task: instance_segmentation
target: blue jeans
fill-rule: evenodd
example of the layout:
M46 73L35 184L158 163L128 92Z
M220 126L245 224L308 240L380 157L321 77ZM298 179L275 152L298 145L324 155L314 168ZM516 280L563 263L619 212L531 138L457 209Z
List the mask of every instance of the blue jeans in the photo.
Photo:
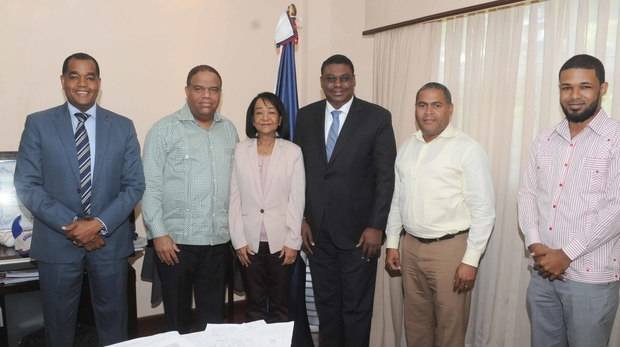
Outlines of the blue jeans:
M619 281L597 284L584 283L567 280L563 281L558 280L552 281L543 278L533 271L527 292L527 305L531 320L532 347L607 347L618 306L620 285Z

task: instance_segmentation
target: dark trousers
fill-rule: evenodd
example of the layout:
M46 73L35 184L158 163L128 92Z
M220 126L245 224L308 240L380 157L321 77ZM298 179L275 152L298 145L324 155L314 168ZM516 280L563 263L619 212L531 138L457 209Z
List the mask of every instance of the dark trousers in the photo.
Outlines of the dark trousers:
M226 274L231 258L230 245L226 244L211 246L177 245L181 251L177 253L180 263L170 266L156 259L156 264L162 287L162 295L168 330L174 330L184 333L204 330L207 323L222 323L224 319L224 303L226 283ZM193 293L196 309L196 322L192 323L192 295Z
M315 297L315 301L319 317L319 347L365 347L369 345L370 326L371 322L377 264L377 257L367 258L362 254L361 248L340 249L335 246L326 230L320 230L313 249L314 254L309 257Z
M126 258L117 259L106 261L91 261L87 255L81 263L53 263L39 262L38 266L40 278L39 282L42 296L46 335L46 347L60 347L73 346L76 324L84 271L88 273L89 286L99 344L103 346L117 343L127 340L127 284L128 264Z
M269 323L276 322L283 322L289 320L288 311L288 294L291 277L292 265L282 266L283 258L280 258L281 252L271 254L269 250L269 246L267 242L260 242L258 252L254 255L250 255L250 264L247 268L243 268L243 273L247 299L246 319L249 321L264 320Z
M294 327L291 347L314 347L307 314L305 298L306 284L306 265L301 256L298 256L294 264L291 278L291 282L289 290L289 318L294 320Z

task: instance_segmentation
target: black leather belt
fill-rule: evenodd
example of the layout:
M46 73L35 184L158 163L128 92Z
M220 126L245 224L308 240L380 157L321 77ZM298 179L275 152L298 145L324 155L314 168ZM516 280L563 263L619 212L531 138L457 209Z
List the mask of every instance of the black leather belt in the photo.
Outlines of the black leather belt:
M447 234L441 237L437 238L423 238L419 237L409 234L417 240L423 243L430 243L438 241L446 240L451 239L458 235L464 234L469 232L469 228L458 232L454 234Z

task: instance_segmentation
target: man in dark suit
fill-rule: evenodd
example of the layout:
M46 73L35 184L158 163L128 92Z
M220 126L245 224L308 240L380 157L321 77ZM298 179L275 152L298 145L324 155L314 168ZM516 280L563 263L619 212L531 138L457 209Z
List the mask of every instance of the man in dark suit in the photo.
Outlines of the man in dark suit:
M295 142L301 146L304 158L307 184L305 218L302 228L304 247L309 256L320 326L319 331L319 343L321 347L332 346L368 346L377 263L394 187L394 164L396 148L390 113L381 107L354 97L355 79L353 63L344 55L333 55L323 63L321 69L321 83L326 99L306 106L299 111Z
M95 105L100 85L99 65L94 58L84 53L76 53L65 59L62 69L61 82L68 103L27 116L18 152L14 181L19 198L32 213L34 220L31 256L38 261L46 331L47 347L67 347L73 344L83 273L87 270L99 342L102 346L127 340L127 258L133 251L133 237L129 217L142 195L145 187L139 147L133 123L128 119Z

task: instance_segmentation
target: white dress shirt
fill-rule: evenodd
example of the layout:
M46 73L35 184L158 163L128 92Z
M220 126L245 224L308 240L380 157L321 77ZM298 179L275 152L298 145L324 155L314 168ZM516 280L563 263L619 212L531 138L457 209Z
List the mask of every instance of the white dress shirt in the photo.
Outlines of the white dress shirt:
M449 126L438 136L429 142L424 141L421 131L417 132L400 147L395 164L395 186L387 228L387 248L398 248L400 231L404 228L407 233L419 238L437 238L469 229L466 251L462 263L477 267L491 233L495 218L493 186L487 156L483 148L474 140L463 132Z
M338 136L342 129L353 101L353 96L348 102L343 105L338 109L336 109L326 100L325 123L325 129L324 127L325 135L325 141L327 144L327 141L329 130L333 122L333 117L331 112L335 110L341 111L339 117L339 121Z
M74 115L77 113L84 113L89 115L84 124L85 126L88 137L91 156L91 167L92 179L94 182L94 170L95 166L96 154L96 110L97 106L95 104L89 109L85 112L80 111L77 107L68 102L67 103L74 134L77 130L78 122L79 124L77 117Z

